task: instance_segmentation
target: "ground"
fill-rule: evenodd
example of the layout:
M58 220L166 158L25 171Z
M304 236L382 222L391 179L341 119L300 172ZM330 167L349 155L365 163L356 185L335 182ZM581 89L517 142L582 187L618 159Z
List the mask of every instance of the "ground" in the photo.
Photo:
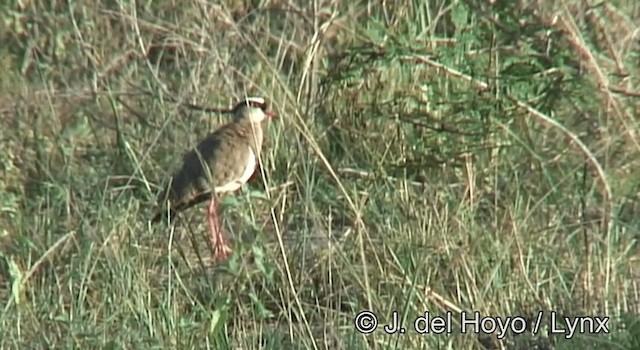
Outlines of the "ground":
M638 120L640 109L640 8L635 1L587 2L432 1L348 2L337 1L103 2L9 1L0 11L5 26L0 29L0 165L0 347L5 348L428 349L640 349L639 193L640 147ZM202 111L207 108L228 108L245 95L267 97L281 118L269 123L260 177L221 204L223 227L235 252L227 262L211 262L203 204L185 211L174 225L148 223L161 187L178 167L183 153L230 116ZM415 332L426 312L451 326L444 334ZM463 313L487 318L479 332L463 330ZM356 320L367 326L372 312L380 319L376 330L365 336L356 329ZM383 329L396 318L406 332L387 335ZM584 332L567 335L578 315ZM489 329L493 322L509 322L507 331ZM608 317L606 334L598 323Z

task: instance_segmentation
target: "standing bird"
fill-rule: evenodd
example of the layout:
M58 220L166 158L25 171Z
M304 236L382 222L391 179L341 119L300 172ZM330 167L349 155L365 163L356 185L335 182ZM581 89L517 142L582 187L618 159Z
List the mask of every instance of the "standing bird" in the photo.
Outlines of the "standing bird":
M173 177L159 198L158 207L151 222L156 222L167 216L167 203L169 216L173 217L176 213L211 198L207 213L214 259L226 259L232 250L225 244L217 211L217 202L223 194L236 191L251 178L259 164L259 155L263 141L262 122L277 115L268 109L268 103L264 98L252 97L239 102L233 109L234 119L211 133L192 150L184 155L182 167Z

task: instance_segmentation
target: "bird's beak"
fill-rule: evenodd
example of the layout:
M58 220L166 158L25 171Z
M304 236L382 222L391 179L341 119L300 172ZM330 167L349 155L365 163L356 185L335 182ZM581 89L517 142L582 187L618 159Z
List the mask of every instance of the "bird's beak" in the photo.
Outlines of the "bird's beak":
M264 112L267 117L272 118L277 117L277 113L274 111L266 111Z

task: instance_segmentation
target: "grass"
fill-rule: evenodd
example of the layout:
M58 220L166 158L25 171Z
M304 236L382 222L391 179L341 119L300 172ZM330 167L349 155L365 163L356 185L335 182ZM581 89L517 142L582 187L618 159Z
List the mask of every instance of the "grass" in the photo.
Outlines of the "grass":
M640 144L638 139L640 7L634 1L539 3L469 1L321 2L242 1L202 2L60 2L8 0L0 12L5 26L0 32L0 129L2 174L0 184L0 348L429 349L634 349L640 348L638 211ZM159 189L180 164L181 154L228 117L196 110L187 106L228 107L246 94L268 97L281 117L270 125L262 160L265 174L223 204L224 227L236 253L221 265L211 262L202 207L185 212L175 227L147 223ZM473 312L514 322L511 331L461 332L460 314ZM610 317L607 334L550 334L578 316ZM418 334L412 330L415 319L426 314L451 317L451 334ZM355 314L366 309L379 316L378 330L365 336L354 329ZM395 314L407 332L390 336L382 331ZM552 311L561 319L555 326L550 323Z

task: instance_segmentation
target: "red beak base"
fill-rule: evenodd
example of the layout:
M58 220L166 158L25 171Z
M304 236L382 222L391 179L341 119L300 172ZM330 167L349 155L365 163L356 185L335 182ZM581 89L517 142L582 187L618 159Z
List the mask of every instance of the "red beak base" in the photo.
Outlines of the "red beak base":
M266 111L264 112L266 116L270 118L274 118L277 117L277 113L273 111Z

